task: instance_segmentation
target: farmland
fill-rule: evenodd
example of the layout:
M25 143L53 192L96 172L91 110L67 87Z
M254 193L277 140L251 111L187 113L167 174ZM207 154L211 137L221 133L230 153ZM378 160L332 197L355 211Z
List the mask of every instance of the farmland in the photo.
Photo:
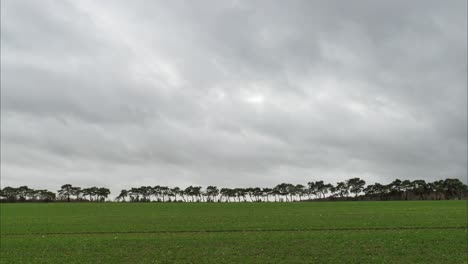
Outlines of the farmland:
M291 203L45 203L1 204L1 263L175 263L241 263L289 263L294 262L349 263L377 262L382 263L467 263L467 201L393 201L389 202L315 202Z

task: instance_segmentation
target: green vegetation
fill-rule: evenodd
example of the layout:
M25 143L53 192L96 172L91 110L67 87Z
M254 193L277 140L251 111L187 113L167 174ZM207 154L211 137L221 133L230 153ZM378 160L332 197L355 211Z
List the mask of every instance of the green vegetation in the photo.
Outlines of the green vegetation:
M247 188L219 188L215 186L209 186L204 189L200 186L190 186L184 189L178 187L158 186L149 186L133 187L128 190L123 189L114 200L126 202L127 197L130 202L149 202L153 201L162 202L257 202L273 201L278 202L291 202L309 200L336 200L340 201L357 200L424 200L461 199L468 198L468 186L458 179L446 179L427 183L423 180L401 180L397 179L388 184L384 185L378 183L366 185L365 181L359 178L352 178L343 182L339 182L335 185L322 181L308 182L307 187L301 184L281 183L272 188L251 187ZM65 183L58 192L58 198L55 193L45 190L35 190L23 185L17 188L8 186L0 190L0 202L46 202L59 201L104 202L111 193L109 189L96 187L84 188Z
M467 201L408 201L362 202L251 203L7 203L1 204L1 263L175 263L289 263L293 262L314 263L467 263Z

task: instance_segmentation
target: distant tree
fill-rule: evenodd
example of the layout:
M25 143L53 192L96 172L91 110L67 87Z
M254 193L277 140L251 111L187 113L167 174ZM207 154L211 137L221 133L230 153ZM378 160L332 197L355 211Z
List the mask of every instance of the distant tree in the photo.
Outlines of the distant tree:
M159 190L161 191L159 192L162 198L162 202L165 202L165 198L169 195L170 189L166 186L160 186Z
M248 195L251 202L253 202L255 197L254 196L254 188L250 187L249 188L245 188L245 192L247 196Z
M130 197L130 201L135 202L139 202L140 200L141 191L140 188L131 188L128 193L129 197Z
M229 202L229 195L230 191L229 188L221 188L220 191L220 201L222 201L223 197L225 198L225 202Z
M177 195L180 195L181 193L181 191L179 187L175 187L170 189L171 194L174 198L174 201L177 201Z
M76 200L80 200L80 197L82 193L81 187L72 187L71 194L71 195L75 196Z
M295 193L299 196L299 200L302 201L302 198L305 194L306 196L307 191L305 186L301 184L296 184L294 190L295 188Z
M185 199L186 194L185 190L180 189L179 194L184 202L188 201Z
M275 186L272 190L271 193L274 197L275 200L273 201L277 202L277 200L280 194L279 186Z
M338 182L335 188L337 192L340 197L347 197L349 193L349 185L348 185L344 182Z
M30 189L30 190L27 195L31 201L36 201L41 200L40 197L40 192L43 190L38 190Z
M207 201L211 202L215 200L215 199L219 194L219 189L215 186L208 186L206 189Z
M62 185L60 190L58 190L59 195L66 197L67 201L70 202L70 197L73 195L74 191L73 186L70 184L64 184L66 185Z
M25 201L27 199L29 192L30 194L31 189L27 186L21 186L16 189L17 193L18 200L21 201Z
M350 185L350 192L355 194L355 197L357 197L359 193L363 190L365 185L365 181L359 178L352 178L348 180L347 181L346 183L349 187Z
M91 188L84 188L83 187L82 192L83 197L87 198L85 197L88 196L90 202L91 200L92 202L92 197L94 194L93 189Z
M263 196L264 196L266 201L268 202L269 200L269 196L273 194L272 191L273 193L273 189L271 188L263 188L262 190Z
M239 203L240 201L240 200L242 197L245 202L246 200L246 190L243 188L235 188L233 191L233 193L238 200Z
M108 196L111 193L109 189L102 187L103 188L99 188L98 191L99 201L101 201L101 202L105 200Z
M363 190L363 192L364 192L366 196L372 197L372 196L376 195L376 191L375 184L370 184L366 186Z
M202 187L200 186L194 186L192 190L193 190L193 193L196 198L197 196L197 201L200 201L201 199L202 191Z
M252 193L255 199L255 202L260 202L261 198L263 194L262 189L259 187L254 187L256 188L252 188ZM246 190L245 188L244 191Z
M186 188L184 192L185 192L185 194L191 197L192 202L194 202L196 198L196 201L200 201L202 192L201 191L202 187L200 186L190 186Z
M13 187L7 186L2 189L1 196L5 198L6 201L14 202L15 201L18 199L18 189Z
M425 195L429 193L430 193L430 189L429 185L424 181L426 180L413 180L411 184L413 193L418 196L423 200L425 200Z
M319 189L320 182L319 182L315 181L317 182L308 182L308 193L315 196L317 198L318 198L320 194ZM323 181L322 182L323 184Z
M120 193L116 198L116 200L120 201L121 200L125 202L125 199L128 195L128 191L124 189L123 190L122 189Z
M438 180L431 183L429 183L430 188L432 189L435 195L435 199L437 200L439 200L441 199L441 195L445 195L444 180Z
M405 200L408 200L408 195L409 193L412 189L412 182L408 180L403 180L400 186L401 186L401 190L404 192L405 196Z
M326 195L333 186L334 185L329 184L325 184L324 181L316 181L314 182L309 182L308 185L308 192L309 196L311 194L316 196L316 198L320 198L321 199L326 197ZM337 190L335 189L334 189L335 191Z
M319 190L323 198L326 198L326 196L328 193L331 187L332 189L333 185L331 184L323 184Z
M287 183L281 183L275 187L277 191L278 195L282 196L286 198L286 201L290 201L289 200L288 196L291 196L294 191L294 185Z
M392 194L397 195L400 199L403 192L403 190L402 181L399 179L397 179L393 181L388 185L389 189L389 192Z
M148 202L152 199L150 197L153 193L153 188L150 186L140 186L141 187L137 188L138 190L139 196L141 196L142 197L138 200L141 202Z
M377 197L380 199L378 200L383 200L386 194L386 190L388 189L386 186L379 183L376 183L372 185L368 185L363 191L367 196L372 196Z
M337 192L338 191L337 187L332 185L332 184L329 185L332 187L329 187L330 195L332 197L336 197L338 195Z
M148 195L149 197L154 196L154 200L159 202L160 200L161 202L161 198L160 198L162 194L161 186L157 185L156 186L148 188Z
M40 199L43 201L49 202L55 200L56 198L56 194L50 191L46 190L41 190L40 193Z
M442 185L443 186L443 190L446 196L446 199L455 198L462 199L463 196L466 195L467 187L458 179L446 178L448 179L445 179Z

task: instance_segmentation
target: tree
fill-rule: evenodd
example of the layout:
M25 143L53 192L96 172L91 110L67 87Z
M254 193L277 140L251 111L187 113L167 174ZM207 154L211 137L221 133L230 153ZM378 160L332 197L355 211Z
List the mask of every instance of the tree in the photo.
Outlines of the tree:
M314 195L318 198L325 198L328 191L332 186L331 184L325 184L324 181L316 181L314 182L309 182L308 185L309 189L309 193Z
M106 188L99 188L98 191L98 195L100 199L98 200L102 202L103 201L107 198L110 193L110 190Z
M198 198L197 201L200 201L202 193L202 187L200 186L196 186L192 188L192 192L194 196Z
M55 200L56 194L47 190L37 190L38 197L41 201L48 202Z
M220 199L222 201L223 196L225 200L225 202L230 202L230 198L232 197L233 190L230 188L222 188L220 191L220 197L221 195Z
M76 200L80 200L80 195L82 194L81 187L72 187L71 191L71 195L75 196L76 198Z
M240 202L241 196L245 202L246 200L245 198L246 194L246 190L243 188L235 188L232 193L234 196L238 198L238 202Z
M320 194L321 192L322 198L326 198L326 194L328 193L329 189L333 187L333 185L329 184L322 184L319 189Z
M179 187L175 187L171 189L170 188L171 193L174 197L174 200L177 201L177 195L180 195L181 193L181 191Z
M18 189L16 188L7 186L2 189L1 196L5 198L6 201L13 202L17 200L18 194Z
M441 199L441 195L445 195L444 180L440 180L429 183L430 188L434 191L436 200L440 200Z
M459 179L454 179L449 178L445 179L442 185L443 185L443 190L446 196L446 200L454 197L459 199L463 199L462 198L466 192L467 188Z
M329 184L332 186L329 188L330 194L331 197L336 197L337 195L337 191L338 191L337 187L332 185L333 184Z
M125 202L125 198L127 197L129 192L127 190L123 189L120 193L119 196L116 197L116 200L119 200L117 201L121 200Z
M412 189L412 185L411 181L407 180L406 180L402 181L402 182L400 186L402 191L404 191L405 195L405 200L408 200L408 195L409 193Z
M377 183L375 184L371 184L367 185L367 187L363 189L363 191L367 197L368 196L371 197L377 194L376 188L376 184L379 184Z
M308 188L309 186L308 193L316 196L316 198L319 197L320 194L318 189L320 182L316 182L318 181L314 182L308 182ZM323 181L322 182L323 184Z
M357 178L352 178L350 179L346 182L349 187L350 185L350 192L355 194L355 197L357 197L359 193L363 190L365 185L365 181L361 179L356 177Z
M389 191L392 195L393 194L400 196L398 197L401 198L401 194L403 193L403 189L402 182L400 179L396 179L388 185Z
M284 196L286 199L286 201L289 201L288 196L288 195L291 196L294 191L294 185L287 183L282 183L278 185L275 188L278 194L279 195Z
M21 186L16 189L17 195L19 201L26 201L28 197L28 196L32 190L27 186Z
M412 185L412 190L414 194L418 196L423 200L425 200L425 196L423 195L430 193L430 189L428 184L424 181L426 180L415 180L411 183Z
M73 191L73 186L70 184L64 184L66 185L62 185L60 190L58 190L59 195L66 197L68 202L70 202L70 196L73 195L74 189Z
M262 189L259 187L254 187L256 188L252 188L252 193L254 197L256 202L260 202L261 198L263 194ZM246 190L245 188L244 191Z
M191 197L191 200L193 203L194 199L194 187L192 186L187 187L184 191L184 192L186 195Z
M140 200L140 196L141 192L140 188L131 188L129 192L128 191L129 198L130 196L130 201L135 202L139 202Z
M181 189L179 193L179 194L184 202L186 202L185 196L186 194L185 190L183 190Z
M206 189L207 201L212 202L219 194L219 189L215 186L208 186Z
M375 183L374 185L369 185L363 190L366 195L378 197L381 200L383 200L386 193L386 190L388 190L388 188L386 188L386 186L379 183Z
M89 196L89 201L92 201L92 197L94 194L94 190L91 188L83 188L82 190L82 194L84 197Z
M340 197L347 197L349 193L349 185L348 185L344 182L338 182L335 188L337 192Z
M170 189L166 186L160 186L159 190L160 192L160 194L162 198L162 202L165 202L165 197L169 195Z
M150 196L151 196L153 192L153 188L150 186L140 186L138 189L139 195L143 196L142 197L139 201L148 202L150 201Z
M273 189L271 188L263 188L262 191L263 196L265 196L265 199L268 203L269 199L269 196L273 194L272 191L273 193Z
M307 193L306 187L304 185L298 184L295 187L295 192L298 196L299 194L299 200L302 201L302 197Z

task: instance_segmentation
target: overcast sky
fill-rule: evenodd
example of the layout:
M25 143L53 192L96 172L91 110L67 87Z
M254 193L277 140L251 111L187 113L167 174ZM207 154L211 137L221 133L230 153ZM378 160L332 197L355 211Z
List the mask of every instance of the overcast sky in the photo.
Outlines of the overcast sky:
M362 177L369 183L387 183L396 178L433 180L451 177L467 180L467 4L466 0L438 1L217 1L47 1L1 0L1 186L27 186L55 190L66 183L82 186L105 186L116 192L121 188L144 185L215 185L227 187L273 186L280 182L301 183L318 180L334 183L352 177Z

